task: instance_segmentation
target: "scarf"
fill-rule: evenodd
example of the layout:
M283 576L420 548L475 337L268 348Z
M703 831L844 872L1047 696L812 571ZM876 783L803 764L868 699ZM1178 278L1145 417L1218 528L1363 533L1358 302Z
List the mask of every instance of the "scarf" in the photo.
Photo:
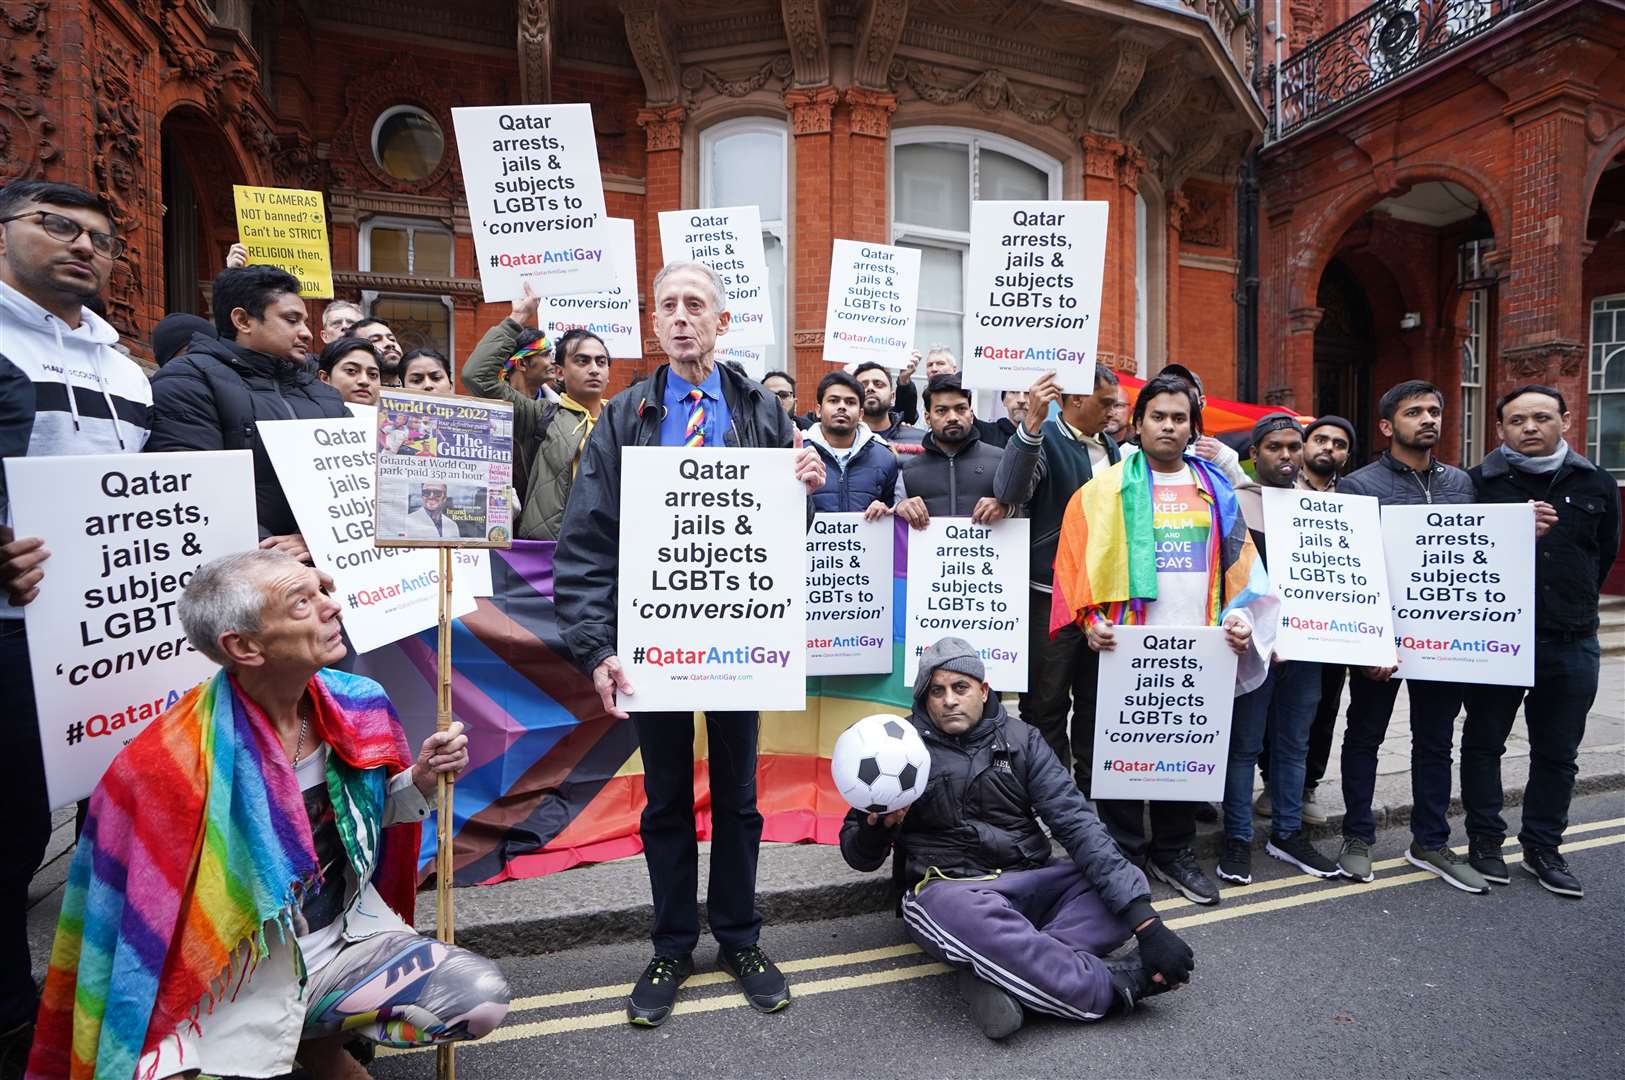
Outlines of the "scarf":
M585 445L599 418L567 394L561 394L559 401L561 407L571 411L578 411L580 416L576 431L585 430L572 458L572 479L576 474Z
M1511 467L1521 472L1538 475L1555 472L1567 458L1569 450L1566 440L1561 440L1553 454L1542 456L1533 456L1525 455L1504 444L1500 448L1503 456Z
M267 951L266 930L272 923L287 939L294 907L322 885L302 793L279 739L262 711L223 670L194 688L119 753L96 789L68 876L27 1075L30 1080L130 1080L142 1055L242 984ZM403 730L380 686L359 676L323 669L309 683L315 733L329 745L327 783L339 822L361 822L366 838L341 824L341 837L358 876L366 850L378 853L372 880L391 907L411 921L418 823L381 829L387 777L412 763Z
M1118 625L1144 625L1146 604L1158 596L1150 465L1144 453L1135 453L1103 471L1074 493L1065 510L1055 560L1050 624L1051 634L1072 622L1083 626L1103 617ZM1254 628L1254 651L1248 655L1267 661L1274 638L1274 603L1264 570L1231 486L1217 466L1188 454L1184 461L1193 471L1201 498L1209 504L1212 518L1208 544L1207 625L1219 625L1231 611L1247 608ZM1254 689L1267 673L1267 664L1243 663L1238 669L1239 693Z

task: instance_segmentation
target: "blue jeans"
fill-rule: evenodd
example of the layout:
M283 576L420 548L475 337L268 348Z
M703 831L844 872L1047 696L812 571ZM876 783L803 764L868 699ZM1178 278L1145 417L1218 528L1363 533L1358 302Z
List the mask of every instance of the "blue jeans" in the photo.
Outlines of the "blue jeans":
M1310 735L1321 693L1322 664L1289 660L1273 666L1263 685L1234 701L1224 803L1224 827L1227 838L1252 841L1252 773L1264 749L1266 726L1270 731L1268 788L1272 802L1273 834L1285 837L1301 829L1302 800Z
M1412 812L1410 826L1414 838L1423 849L1436 849L1447 845L1451 830L1446 814L1451 800L1454 723L1469 687L1461 683L1412 680L1405 683L1410 703ZM1343 837L1374 843L1376 829L1373 805L1379 753L1402 680L1395 678L1380 682L1365 677L1355 668L1350 677L1350 702L1341 756L1342 788L1345 804Z

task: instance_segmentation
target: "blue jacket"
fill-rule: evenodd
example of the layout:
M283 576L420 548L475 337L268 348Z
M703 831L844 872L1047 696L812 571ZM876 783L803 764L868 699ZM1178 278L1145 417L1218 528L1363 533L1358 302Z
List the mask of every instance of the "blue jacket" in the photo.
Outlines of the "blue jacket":
M817 449L825 464L826 479L822 488L811 497L814 510L819 513L863 511L876 499L890 507L895 500L895 489L899 466L898 460L887 442L861 423L857 427L853 450L842 469L838 456L828 447L821 425L816 424L806 430L806 442Z

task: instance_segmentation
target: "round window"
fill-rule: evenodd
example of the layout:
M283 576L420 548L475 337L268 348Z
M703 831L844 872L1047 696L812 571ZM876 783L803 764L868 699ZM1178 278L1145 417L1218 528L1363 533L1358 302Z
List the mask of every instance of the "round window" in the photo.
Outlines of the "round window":
M384 112L375 124L373 131L373 153L380 166L393 177L405 181L419 181L431 174L441 162L445 150L444 138L439 124L425 110L412 106L397 106Z

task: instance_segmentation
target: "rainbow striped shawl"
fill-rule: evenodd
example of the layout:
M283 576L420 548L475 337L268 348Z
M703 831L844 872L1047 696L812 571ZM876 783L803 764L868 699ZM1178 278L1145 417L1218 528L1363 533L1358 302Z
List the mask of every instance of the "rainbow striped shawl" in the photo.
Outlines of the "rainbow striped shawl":
M1144 624L1146 603L1158 597L1149 461L1143 453L1134 453L1099 474L1074 493L1064 513L1055 562L1050 633L1074 621L1083 626L1096 617L1121 625ZM1214 523L1209 536L1208 625L1217 625L1233 610L1247 607L1252 615L1256 641L1267 661L1274 634L1274 618L1259 609L1272 603L1263 562L1258 557L1231 484L1219 470L1203 459L1187 455L1202 497L1209 503Z
M303 798L287 756L265 715L224 671L196 686L118 754L92 796L90 811L69 872L27 1076L31 1080L131 1080L142 1055L234 989L266 952L269 925L289 934L293 906L322 885ZM329 745L328 782L338 820L376 822L364 836L340 826L353 867L378 853L372 880L391 907L411 922L418 823L381 829L387 778L413 762L401 726L381 687L369 679L323 669L310 682L315 733Z

